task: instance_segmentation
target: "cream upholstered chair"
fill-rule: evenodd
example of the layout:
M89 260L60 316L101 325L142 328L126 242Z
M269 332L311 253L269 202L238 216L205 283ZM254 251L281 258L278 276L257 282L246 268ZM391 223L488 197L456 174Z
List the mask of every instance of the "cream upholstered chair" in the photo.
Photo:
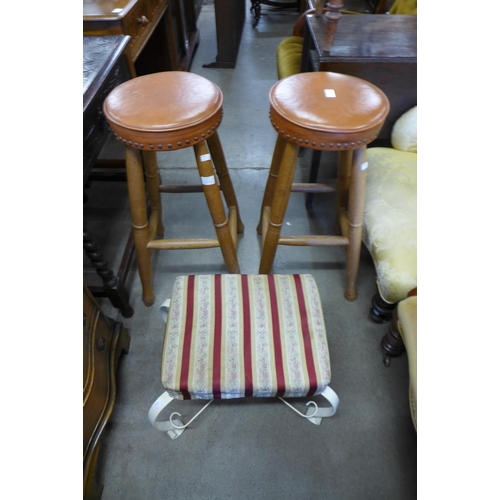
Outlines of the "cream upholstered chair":
M385 366L390 366L390 362L391 358L400 354L406 349L408 358L409 376L409 396L410 410L415 428L417 431L417 291L414 289L410 292L408 297L398 303L397 309L393 312L393 320L388 332L381 342L383 351L385 355L384 362Z
M390 320L392 312L399 301L407 297L408 292L417 286L417 107L415 106L400 117L394 125L391 137L393 148L368 148L367 153L368 168L366 183L365 206L363 222L363 242L370 252L375 266L377 282L377 292L372 301L371 317L374 321L379 322Z

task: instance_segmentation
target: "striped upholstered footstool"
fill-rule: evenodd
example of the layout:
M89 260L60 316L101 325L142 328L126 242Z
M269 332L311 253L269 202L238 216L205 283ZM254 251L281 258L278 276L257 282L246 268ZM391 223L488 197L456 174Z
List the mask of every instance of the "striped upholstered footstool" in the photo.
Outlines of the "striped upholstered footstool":
M228 399L248 397L278 397L300 415L319 425L322 418L332 416L338 406L338 397L329 386L331 374L327 337L318 290L313 277L309 275L191 275L176 278L168 312L162 359L161 380L166 390L152 406L148 418L157 430L166 431L172 439L177 438L195 417L215 399ZM159 413L174 399L188 400L193 399L211 400L199 413L185 425L180 421L178 413L173 413L168 421L158 421ZM331 408L320 408L313 400L307 403L310 407L304 415L282 398L309 397L322 394L329 401Z

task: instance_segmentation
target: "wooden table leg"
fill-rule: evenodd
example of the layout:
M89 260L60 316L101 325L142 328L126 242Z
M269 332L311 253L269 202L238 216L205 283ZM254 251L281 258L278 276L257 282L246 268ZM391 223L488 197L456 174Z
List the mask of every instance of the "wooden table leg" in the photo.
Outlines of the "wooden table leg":
M286 142L286 144L273 198L267 232L264 236L264 241L260 265L259 274L269 274L272 268L279 240L281 229L286 211L293 181L298 154L299 146L290 142Z
M351 302L357 298L356 285L362 240L362 230L364 206L366 177L366 146L363 146L354 151L351 173L351 180L349 193L348 216L348 240L346 269L347 273L347 280L345 292L345 298Z
M84 220L83 241L83 246L86 253L97 273L101 277L103 284L102 288L97 290L94 287L93 292L95 296L103 296L108 298L114 307L119 309L125 318L133 317L134 311L129 302L129 295L122 280L113 271L108 265L100 249L99 245L93 238L92 234L87 231L87 227Z
M155 299L152 287L152 273L150 256L151 252L147 247L149 240L149 227L147 215L146 188L145 190L141 151L126 146L126 161L127 181L134 237L139 275L141 280L143 291L142 297L144 304L148 307L154 304Z
M240 270L236 253L236 247L231 236L230 228L220 193L220 189L215 179L215 173L206 141L203 141L194 145L194 150L199 172L203 186L203 190L205 195L208 207L213 221L223 257L228 271L232 274L239 274Z

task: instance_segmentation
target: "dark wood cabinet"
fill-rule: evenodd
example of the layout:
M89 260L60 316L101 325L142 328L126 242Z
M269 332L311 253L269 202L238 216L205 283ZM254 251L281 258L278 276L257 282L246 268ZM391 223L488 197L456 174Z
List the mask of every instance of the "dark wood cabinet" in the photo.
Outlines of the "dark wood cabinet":
M195 50L199 42L199 34L196 24L196 15L195 0L83 0L83 35L129 35L131 39L125 52L132 77L160 71L179 70L188 70Z
M104 315L95 299L84 283L83 292L83 495L84 499L96 499L100 498L103 487L97 483L95 476L102 432L114 408L117 386L115 373L119 358L122 353L128 352L130 341L129 334L120 322L113 321Z
M374 84L386 94L390 102L390 112L379 135L378 140L390 140L392 128L396 120L405 112L417 104L417 15L379 15L373 14L351 15L345 14L339 21L332 48L328 53L324 51L327 21L322 17L308 16L304 36L304 50L302 60L302 71L329 71L358 77Z

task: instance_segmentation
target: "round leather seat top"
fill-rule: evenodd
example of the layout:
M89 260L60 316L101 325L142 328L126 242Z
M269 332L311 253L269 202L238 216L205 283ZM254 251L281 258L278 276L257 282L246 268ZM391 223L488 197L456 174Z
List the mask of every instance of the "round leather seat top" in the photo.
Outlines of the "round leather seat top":
M293 75L278 82L271 88L269 95L271 107L271 119L274 127L289 140L293 140L310 147L310 143L315 142L316 149L328 148L332 141L349 141L349 150L353 147L350 143L355 140L355 145L371 142L378 134L390 109L389 100L382 91L372 84L356 77L328 72L311 72ZM342 143L342 149L346 148Z
M108 122L119 140L133 147L151 149L177 149L189 146L196 142L204 139L218 127L222 118L223 95L218 86L205 78L190 72L170 71L151 74L134 78L116 87L106 98L103 109Z

